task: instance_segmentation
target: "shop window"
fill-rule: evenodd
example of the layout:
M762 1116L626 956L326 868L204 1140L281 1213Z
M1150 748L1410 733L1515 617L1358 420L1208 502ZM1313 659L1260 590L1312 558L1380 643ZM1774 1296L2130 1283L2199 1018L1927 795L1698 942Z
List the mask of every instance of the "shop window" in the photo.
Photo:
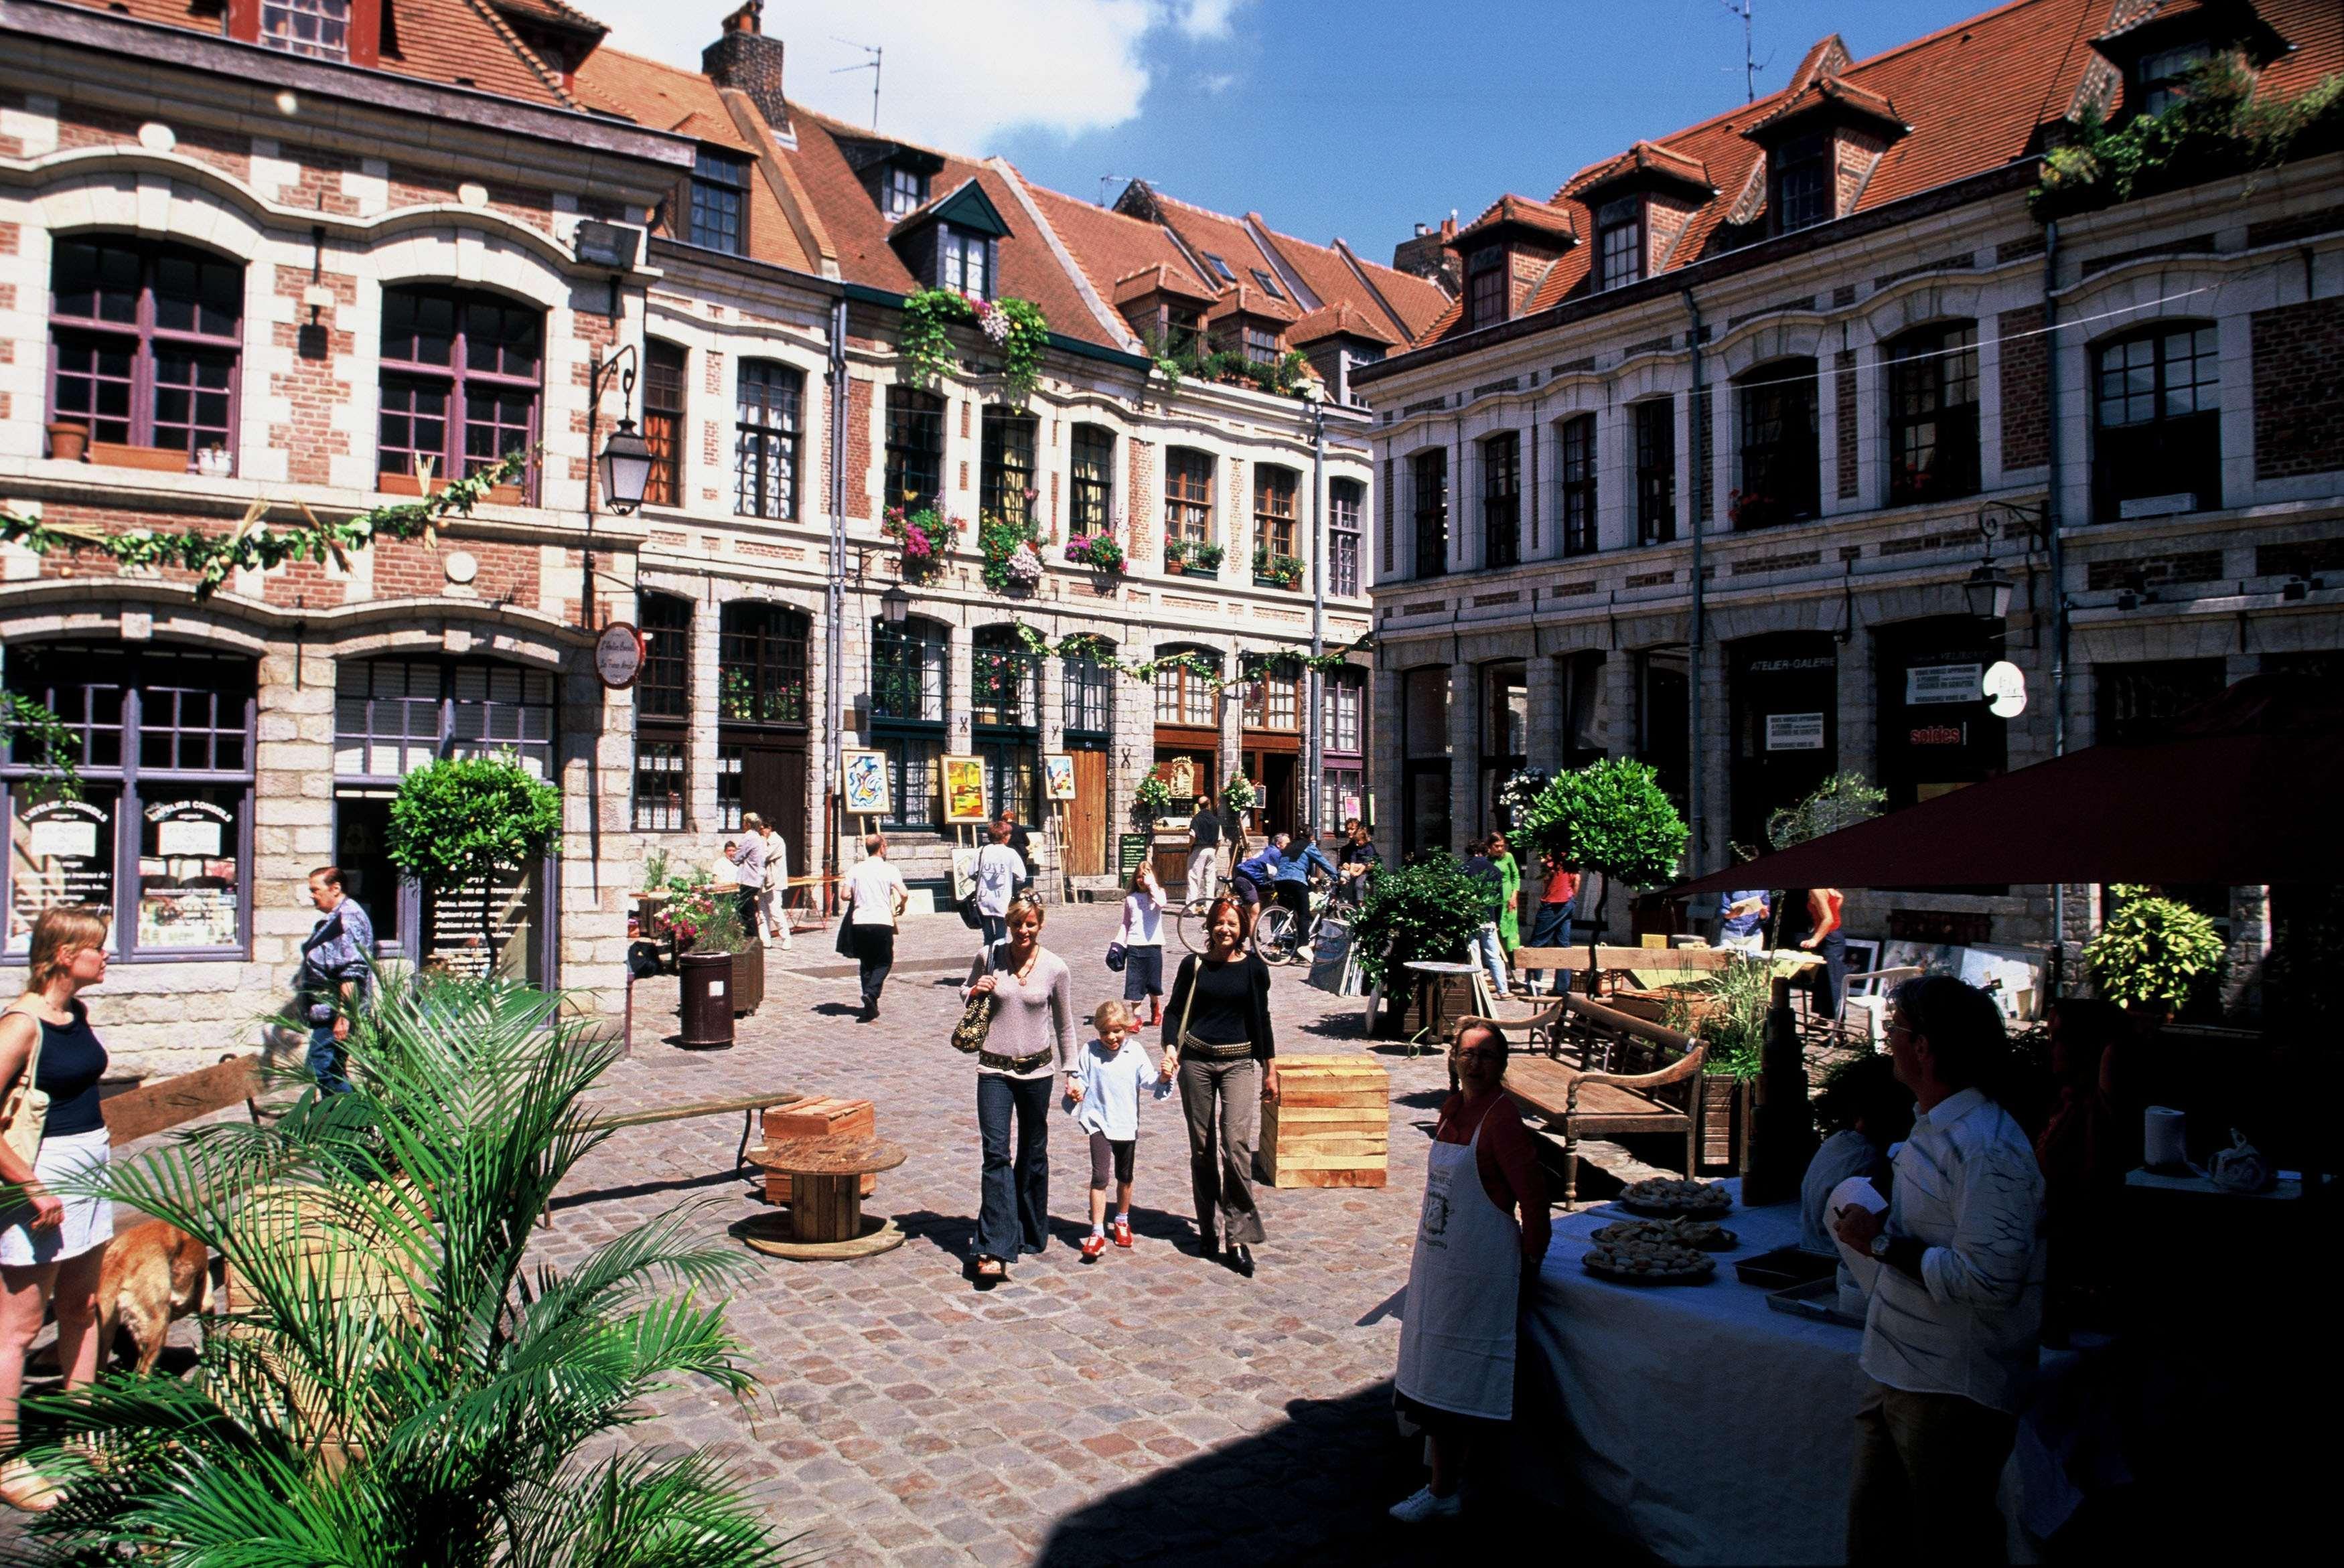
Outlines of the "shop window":
M1491 436L1481 443L1484 540L1484 566L1502 569L1521 563L1521 471L1519 434L1509 431Z
M1528 766L1529 710L1525 666L1511 661L1483 667L1480 678L1481 706L1479 742L1480 802L1487 822L1510 827L1497 802L1497 793L1512 775Z
M721 613L719 717L723 721L803 727L808 721L807 671L808 618L782 606L738 600L725 606Z
M1339 478L1329 481L1329 577L1328 592L1337 595L1356 595L1360 591L1361 578L1363 485L1357 480Z
M1564 420L1560 428L1561 474L1562 546L1565 556L1591 554L1598 549L1596 418L1591 412Z
M942 828L939 764L946 735L946 674L949 659L949 631L941 624L920 618L899 623L874 622L870 723L873 746L885 754L890 776L892 816L883 822L884 828L925 831Z
M2001 774L2006 766L2006 722L1993 714L1982 688L1985 670L2003 656L1992 624L1964 616L1884 626L1877 630L1879 783L1892 809L1905 808Z
M772 360L746 359L740 363L736 404L736 514L778 520L794 519L798 514L803 433L803 373Z
M1445 665L1409 669L1402 674L1402 853L1451 847L1451 824L1449 798L1451 762L1448 729L1450 672Z
M1113 652L1112 647L1089 643L1062 658L1062 724L1066 734L1101 741L1110 737L1114 728L1116 671L1103 660Z
M1691 764L1689 658L1682 646L1667 646L1641 651L1635 656L1636 730L1636 759L1653 769L1663 789L1682 811L1688 803Z
M1928 327L1899 336L1888 345L1889 497L1892 506L1972 496L1980 488L1978 381L1975 324Z
M635 689L636 744L631 823L640 831L677 831L687 828L692 605L672 595L645 594L639 604L638 624L645 643L645 660Z
M1608 754L1602 737L1603 690L1605 654L1595 649L1558 656L1563 723L1562 765L1567 769L1577 769L1602 759Z
M1037 423L1036 417L991 405L983 410L980 484L980 506L985 514L1005 522L1030 526L1036 518L1036 455Z
M2167 515L2221 507L2220 382L2217 329L2211 325L2166 324L2100 347L2096 351L2094 485L2096 514L2101 520Z
M1039 725L1039 659L1023 642L1015 626L995 626L977 628L972 637L971 692L973 721L975 725L1028 728Z
M642 431L653 458L643 498L647 504L673 507L682 505L683 485L682 434L685 427L685 389L686 350L657 339L646 343Z
M543 314L535 307L482 291L429 286L399 286L383 291L379 464L385 488L412 489L425 471L440 478L470 477L497 465L509 454L531 450L539 429Z
M1673 398L1662 397L1632 405L1636 447L1636 483L1638 540L1644 545L1671 542L1676 538L1676 456Z
M65 724L81 789L66 799L20 746L11 746L0 769L10 839L6 866L6 950L22 954L40 912L59 905L96 908L108 914L114 950L124 959L241 956L248 945L255 671L250 659L163 646L136 650L64 644L18 644L9 648L7 689L43 704Z
M1828 633L1783 633L1744 639L1729 647L1729 829L1735 842L1750 847L1765 847L1772 813L1802 801L1837 769L1837 644Z
M1069 531L1071 536L1114 535L1118 529L1115 509L1113 475L1116 443L1115 432L1105 427L1087 423L1076 425L1072 433L1069 477Z
M1414 576L1419 578L1439 578L1446 573L1448 550L1448 451L1438 447L1416 455L1410 461L1414 518Z
M185 246L107 236L58 237L53 242L49 405L51 420L85 426L95 462L107 460L105 445L183 454L187 469L228 473L235 450L244 284L243 266Z
M914 511L939 504L942 491L945 402L941 396L905 386L894 385L887 387L884 475L886 506Z
M1741 478L1732 502L1731 520L1736 531L1761 528L1810 519L1820 514L1820 484L1816 362L1810 357L1778 361L1746 375L1736 383Z

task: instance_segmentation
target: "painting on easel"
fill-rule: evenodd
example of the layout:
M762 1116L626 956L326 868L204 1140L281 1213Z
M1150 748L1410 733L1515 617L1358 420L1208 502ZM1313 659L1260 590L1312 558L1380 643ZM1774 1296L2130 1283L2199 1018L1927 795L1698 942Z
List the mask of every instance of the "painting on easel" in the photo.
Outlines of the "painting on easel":
M984 760L976 756L945 756L942 759L945 821L954 825L986 822Z
M1071 802L1076 798L1075 776L1075 759L1071 754L1045 754L1042 759L1046 798L1052 802Z
M847 750L842 754L844 809L848 814L861 816L889 816L889 780L885 753L876 750Z

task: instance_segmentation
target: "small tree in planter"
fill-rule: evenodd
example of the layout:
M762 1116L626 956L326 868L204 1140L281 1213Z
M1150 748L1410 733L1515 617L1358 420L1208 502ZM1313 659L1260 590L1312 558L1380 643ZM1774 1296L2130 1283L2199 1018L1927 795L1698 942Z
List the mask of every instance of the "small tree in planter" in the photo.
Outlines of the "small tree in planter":
M1353 947L1369 983L1381 983L1389 1004L1396 1010L1406 1007L1410 987L1407 964L1416 961L1462 961L1473 931L1482 923L1487 900L1486 889L1445 849L1433 849L1404 868L1378 868L1369 873L1360 910L1352 921Z
M1174 798L1169 784L1159 776L1151 773L1141 779L1135 791L1134 803L1135 816L1142 827L1152 827L1154 822L1174 807Z
M2083 952L2095 986L2104 999L2161 1016L2179 1010L2203 979L2216 971L2225 957L2226 946L2210 919L2179 901L2155 896L2139 885L2117 884L2109 890L2117 904Z
M1639 889L1659 885L1675 873L1691 833L1650 765L1615 757L1554 778L1521 817L1515 836L1534 851L1552 853L1558 859L1602 875L1605 879L1594 926L1601 928L1613 881ZM1589 986L1595 986L1596 937L1591 929Z
M509 755L438 760L405 777L390 807L386 849L393 862L421 883L428 897L522 869L541 858L561 827L560 793L554 786L533 777ZM493 971L498 956L490 899L481 898L480 937Z

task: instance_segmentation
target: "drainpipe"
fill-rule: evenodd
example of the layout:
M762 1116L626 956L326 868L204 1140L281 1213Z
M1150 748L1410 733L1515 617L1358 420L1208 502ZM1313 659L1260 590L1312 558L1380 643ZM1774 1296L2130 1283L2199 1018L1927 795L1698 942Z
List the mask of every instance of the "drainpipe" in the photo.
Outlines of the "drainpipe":
M2055 758L2066 752L2067 702L2068 599L2066 593L2061 516L2062 472L2059 442L2058 346L2055 328L2058 236L2056 220L2045 221L2045 254L2043 276L2047 484L2044 512L2050 574L2053 581L2055 632L2053 643L2053 736ZM2048 958L2054 996L2063 990L2066 911L2065 884L2053 883L2054 932Z
M1704 759L1702 755L1705 620L1702 498L1688 487L1687 519L1692 539L1692 586L1689 661L1689 740L1688 801L1692 823L1692 874L1701 875L1705 860ZM1689 468L1695 481L1701 477L1697 455L1704 432L1692 422L1703 416L1703 341L1706 332L1691 287L1680 291L1691 324L1688 335L1691 350L1692 395L1689 408Z
M830 555L827 588L826 690L824 780L826 867L831 880L824 889L825 909L835 901L836 878L840 871L841 805L835 788L843 743L844 619L846 541L844 460L847 449L846 301L843 297L834 303L829 319L828 360L830 447Z
M1314 661L1324 652L1325 574L1327 560L1325 525L1325 417L1323 400L1312 401L1314 423L1311 558L1310 569L1313 591L1310 652ZM1316 833L1336 824L1320 823L1318 815L1323 797L1323 673L1314 663L1305 688L1308 708L1305 732L1308 739L1304 802L1299 819L1312 831L1311 842L1316 842Z

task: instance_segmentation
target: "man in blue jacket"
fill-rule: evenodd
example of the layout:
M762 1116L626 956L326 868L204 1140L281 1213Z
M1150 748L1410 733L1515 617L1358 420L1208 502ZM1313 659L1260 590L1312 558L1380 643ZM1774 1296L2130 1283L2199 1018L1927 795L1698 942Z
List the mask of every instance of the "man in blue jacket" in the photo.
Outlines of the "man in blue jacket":
M1275 896L1278 901L1291 910L1299 927L1308 922L1309 875L1314 869L1323 872L1331 879L1339 877L1339 869L1318 845L1307 828L1298 839L1281 834L1275 837L1280 857L1276 877ZM1298 841L1303 846L1298 850L1295 847Z
M1283 835L1269 837L1258 853L1236 865L1231 874L1231 889L1240 906L1242 926L1240 941L1249 940L1258 914L1262 894L1274 889L1282 863L1280 849Z

